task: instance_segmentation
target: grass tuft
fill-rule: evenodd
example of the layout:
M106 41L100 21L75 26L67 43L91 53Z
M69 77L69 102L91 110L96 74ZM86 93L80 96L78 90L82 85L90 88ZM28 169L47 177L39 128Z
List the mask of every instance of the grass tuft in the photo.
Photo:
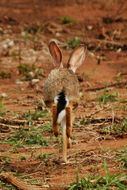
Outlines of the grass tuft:
M99 103L104 103L104 104L108 102L113 102L118 101L117 96L118 98L119 94L117 91L115 91L109 94L107 89L103 91L105 92L104 93L96 98L97 101L99 101Z
M77 20L74 19L66 16L65 16L61 17L61 19L62 24L64 24L75 23L76 25L77 21Z
M72 185L69 186L69 190L94 190L92 189L99 190L103 190L118 189L125 190L127 187L127 175L116 174L110 175L107 164L106 159L104 162L104 167L106 176L105 177L101 176L96 176L90 175L87 177L81 177L80 181L79 179L78 170L76 173L76 183Z

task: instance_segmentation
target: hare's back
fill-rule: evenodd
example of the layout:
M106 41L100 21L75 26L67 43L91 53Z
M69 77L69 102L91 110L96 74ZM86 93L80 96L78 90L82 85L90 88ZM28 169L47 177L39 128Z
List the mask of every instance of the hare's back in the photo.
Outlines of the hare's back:
M70 102L78 102L79 98L79 85L77 77L72 71L65 68L58 68L60 69L56 69L52 70L45 82L43 87L43 91L44 101L48 101L50 102L54 101L54 98L63 91L64 91L65 95L66 95Z

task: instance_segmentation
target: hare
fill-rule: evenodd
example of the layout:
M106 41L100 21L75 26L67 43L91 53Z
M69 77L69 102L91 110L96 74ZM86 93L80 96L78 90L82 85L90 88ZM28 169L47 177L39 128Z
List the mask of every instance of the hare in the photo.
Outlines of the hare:
M83 62L85 58L86 48L82 45L78 46L72 53L66 66L66 68L63 67L62 60L62 54L60 50L54 41L51 41L49 45L49 50L52 57L54 61L54 64L56 68L52 70L51 71L44 83L43 88L43 95L44 101L46 105L52 105L53 126L53 130L56 137L59 133L58 126L59 123L63 129L63 159L66 164L67 162L67 148L69 148L71 143L70 136L71 136L72 124L72 119L71 114L74 106L78 104L80 98L79 93L79 84L77 76L75 74L77 68L82 65Z

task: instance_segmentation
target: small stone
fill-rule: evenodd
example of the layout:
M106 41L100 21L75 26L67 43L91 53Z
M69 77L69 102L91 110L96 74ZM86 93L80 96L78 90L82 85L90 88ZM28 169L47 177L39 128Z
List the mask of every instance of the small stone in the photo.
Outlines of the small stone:
M87 29L90 30L94 29L93 28L93 26L91 25L87 25Z
M34 72L31 71L28 73L31 78L35 77L34 76Z
M120 47L117 51L117 53L120 53L122 50Z
M7 50L8 49L8 45L7 44L3 44L2 47L2 49Z
M80 93L80 98L84 97L83 96L83 93L81 91Z
M32 83L38 83L39 81L39 79L32 79Z
M23 84L23 83L20 79L16 79L16 84L19 85Z
M11 39L8 43L9 48L10 47L13 47L14 45L14 41L12 40Z
M0 34L3 34L3 28L0 27Z
M56 32L56 36L59 37L62 35L58 32Z
M8 95L6 93L2 93L1 97L4 98L6 98Z

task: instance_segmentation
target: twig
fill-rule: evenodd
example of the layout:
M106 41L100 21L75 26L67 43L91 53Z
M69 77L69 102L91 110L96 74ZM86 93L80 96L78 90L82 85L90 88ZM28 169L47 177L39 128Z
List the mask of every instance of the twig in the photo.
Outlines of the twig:
M6 119L2 117L0 117L0 123L8 124L13 125L23 125L28 123L28 121L24 120L12 120Z
M97 123L103 123L104 124L106 122L112 122L113 118L112 117L106 118L99 118L93 119L95 118L89 119L89 116L88 118L86 117L87 118L87 122L90 123L96 124ZM124 119L122 118L114 117L114 122L118 123Z
M94 42L106 43L104 44L108 43L109 44L121 46L121 47L125 45L126 44L121 44L123 43L113 41L107 40L93 39L89 39L88 38L89 42L93 42L96 41Z
M18 125L16 126L22 125L29 124L29 121L27 120L17 120L19 119L15 120L6 119L2 117L0 117L0 123L2 123L8 125L13 125L13 128L20 128L15 126ZM46 121L50 121L50 119L48 118L43 119L42 117L41 121L31 121L35 124L42 124Z
M4 172L0 175L0 179L3 180L5 180L18 188L18 189L23 190L40 190L42 189L34 185L30 185L18 179L11 174L11 173Z
M88 118L89 118L98 113L104 110L104 108L100 108L102 109L97 110L94 112L88 115L85 116Z
M86 92L91 91L101 90L109 87L122 86L127 85L127 81L123 81L125 82L120 82L112 84L107 85L102 87L92 88L87 89L85 90Z

